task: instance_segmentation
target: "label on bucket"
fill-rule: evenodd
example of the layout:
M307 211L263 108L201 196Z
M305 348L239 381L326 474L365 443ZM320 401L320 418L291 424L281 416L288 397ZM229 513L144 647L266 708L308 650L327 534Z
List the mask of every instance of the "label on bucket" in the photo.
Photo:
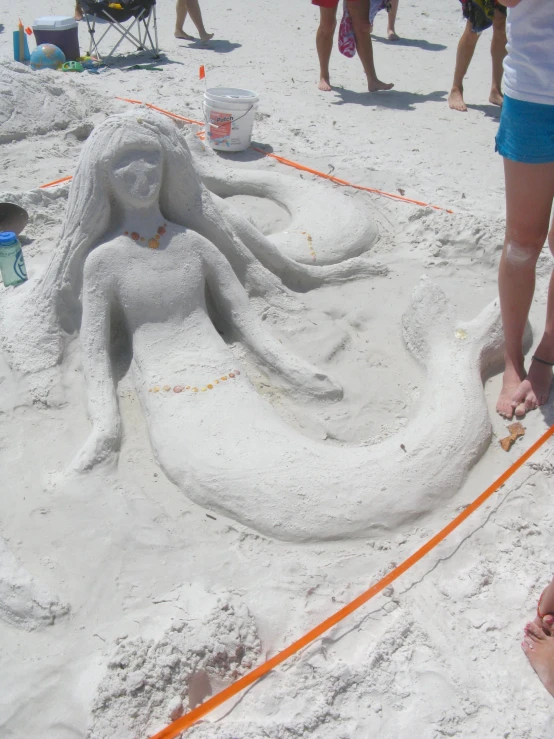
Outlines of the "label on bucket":
M230 140L232 129L233 115L229 113L218 112L212 110L210 113L210 120L209 137L214 140L216 140L218 144L226 143L224 139Z

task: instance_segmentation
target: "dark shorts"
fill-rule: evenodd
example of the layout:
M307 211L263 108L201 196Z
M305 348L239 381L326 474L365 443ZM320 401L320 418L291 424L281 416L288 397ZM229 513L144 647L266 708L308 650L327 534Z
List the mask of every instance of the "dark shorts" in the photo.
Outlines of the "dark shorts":
M339 0L312 0L312 4L320 7L329 8L337 8L339 3ZM354 0L349 0L352 1L356 1Z
M504 157L513 161L531 164L549 163L554 162L554 105L550 105L527 102L518 100L505 95L503 104L499 129L496 138L496 150Z
M463 16L472 23L472 32L479 33L491 27L493 23L494 11L499 10L506 15L507 8L496 0L459 0L462 4Z

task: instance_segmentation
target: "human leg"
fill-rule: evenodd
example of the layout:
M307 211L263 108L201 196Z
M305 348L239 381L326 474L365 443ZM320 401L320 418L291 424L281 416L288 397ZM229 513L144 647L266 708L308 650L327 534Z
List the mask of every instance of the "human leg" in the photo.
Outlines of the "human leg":
M504 158L506 188L506 228L505 243L499 267L499 291L505 338L505 369L502 389L496 410L507 418L512 418L514 411L519 417L547 399L552 376L551 368L534 361L527 379L524 367L523 337L535 287L535 269L538 258L547 236L554 192L554 163L544 164L526 164ZM550 282L547 327L536 356L554 362L554 282ZM544 352L544 358L538 351Z
M479 34L472 31L472 23L468 19L466 26L458 44L454 77L452 88L448 98L449 108L463 112L467 111L463 96L463 81L467 72L479 38Z
M80 21L84 18L84 13L81 5L79 1L80 0L76 0L74 12L74 16L75 20Z
M506 46L507 42L506 29L506 14L496 9L493 20L493 32L491 44L492 68L492 78L491 91L489 101L493 104L502 106L503 98L501 87L503 72L503 60L507 53Z
M356 39L356 48L365 71L368 82L368 90L371 92L382 90L388 90L393 87L393 83L385 83L379 80L376 74L373 57L373 51L371 37L371 28L369 22L369 0L348 0L347 5L352 21L353 26Z
M175 37L187 40L195 40L195 38L183 30L183 26L188 12L191 19L199 32L199 36L202 41L207 41L213 38L214 34L209 34L204 27L201 11L198 0L177 0L176 11L176 16Z
M337 7L328 7L320 6L320 22L316 36L316 47L318 55L320 67L320 77L318 85L319 90L324 91L331 91L330 81L329 64L331 54L336 24Z
M202 41L209 41L215 34L207 32L204 26L201 10L199 4L199 0L187 0L188 12L192 21L198 30L199 36Z
M387 34L389 41L398 40L399 38L395 31L395 23L399 4L399 0L390 0L390 6L388 12L388 21Z
M177 0L176 7L176 23L174 33L176 38L188 40L194 40L194 37L184 32L183 28L187 13L188 8L187 4L187 0Z

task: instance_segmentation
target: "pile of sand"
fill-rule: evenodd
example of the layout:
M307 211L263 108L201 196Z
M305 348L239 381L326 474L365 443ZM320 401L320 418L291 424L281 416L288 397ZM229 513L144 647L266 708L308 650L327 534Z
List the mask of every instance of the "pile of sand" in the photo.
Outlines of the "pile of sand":
M6 62L0 68L0 97L2 101L0 108L0 144L20 140L30 136L48 134L54 131L65 130L74 125L85 133L91 129L92 117L106 108L100 97L87 86L88 75L82 79L75 75L66 75L60 80L60 72L48 70L33 71L21 64L14 62Z

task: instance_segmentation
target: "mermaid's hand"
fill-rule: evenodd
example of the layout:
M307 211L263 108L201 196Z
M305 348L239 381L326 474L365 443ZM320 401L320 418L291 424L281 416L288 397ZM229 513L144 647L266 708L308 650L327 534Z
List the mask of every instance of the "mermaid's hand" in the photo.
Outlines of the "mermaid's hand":
M115 426L108 429L98 427L94 427L87 440L73 461L70 467L71 471L81 473L92 469L99 464L114 460L119 450L120 440L120 431L119 426Z
M343 396L343 391L342 387L326 374L320 370L308 365L308 371L301 373L303 374L295 384L302 391L310 395L331 400L340 400Z

